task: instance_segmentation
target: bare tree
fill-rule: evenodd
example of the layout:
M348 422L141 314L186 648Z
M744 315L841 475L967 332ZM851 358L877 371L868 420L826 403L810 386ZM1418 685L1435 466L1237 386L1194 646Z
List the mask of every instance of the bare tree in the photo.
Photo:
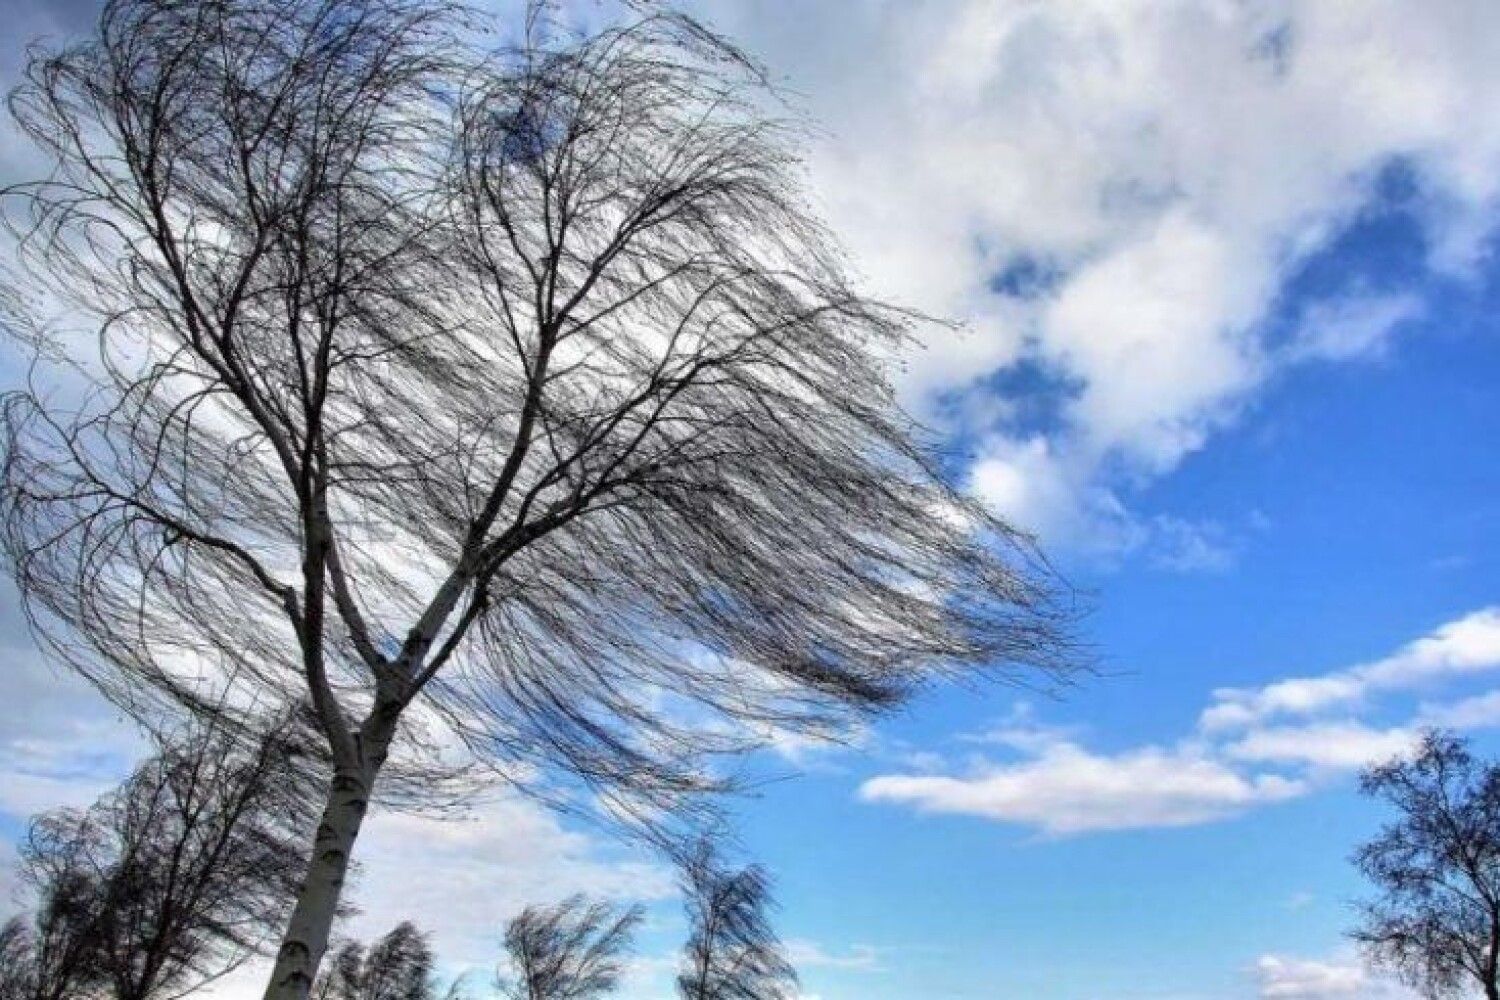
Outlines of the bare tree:
M789 1000L796 995L797 975L783 953L780 941L770 923L768 910L772 902L767 874L757 865L734 869L724 866L713 839L704 837L682 861L684 894L691 932L684 949L683 968L678 978L678 991L683 1000Z
M633 933L644 915L639 905L622 910L602 902L590 902L577 894L552 906L532 905L508 923L504 941L515 975L499 977L511 1000L596 1000L615 990L622 970L622 957L629 949Z
M21 917L13 917L0 927L0 1000L34 1000L40 992L36 987L37 968L32 931Z
M318 1000L433 1000L435 993L433 978L433 956L426 936L410 922L402 922L368 949L358 942L346 942L335 954L328 969L319 979L312 992Z
M1364 906L1361 926L1352 934L1378 962L1399 974L1404 980L1433 998L1469 996L1477 986L1489 1000L1500 1000L1500 765L1475 761L1464 741L1443 732L1428 732L1415 755L1370 769L1362 776L1362 791L1395 805L1400 816L1356 852L1355 863L1378 888L1381 896Z
M287 758L297 750L275 732L248 752L227 744L217 732L199 727L170 738L160 752L135 772L120 791L107 798L83 818L83 825L98 830L106 851L91 858L106 890L96 931L100 951L99 962L117 1000L141 1000L211 981L261 949L284 921L301 874L300 821L310 814Z
M794 128L767 113L778 106L751 61L691 18L651 10L589 38L554 31L539 3L515 46L481 52L473 17L438 0L107 0L94 41L34 58L10 104L22 130L54 161L48 178L10 189L4 204L23 270L7 325L73 367L5 397L4 541L37 633L120 705L142 717L167 704L211 713L310 700L332 766L323 813L266 996L302 1000L314 982L362 820L392 753L410 755L418 722L515 780L564 800L578 791L657 817L722 787L703 757L751 747L777 729L825 734L855 714L884 710L936 675L1060 666L1063 646L1052 584L1023 539L948 484L922 436L895 404L885 371L914 318L863 297L801 194ZM238 697L210 703L202 688L228 673Z
M0 997L4 1000L77 1000L97 986L100 978L94 957L91 924L98 907L97 887L77 870L61 872L59 877L39 886L37 905L30 922L18 916L8 921L0 931Z
M285 919L301 868L297 816L307 814L283 757L286 748L279 738L264 741L256 752L246 754L209 731L194 729L178 733L113 792L85 811L60 810L37 818L22 849L22 873L39 900L32 931L19 924L7 930L22 953L33 1000L55 1000L104 995L120 1000L147 1000L178 995L217 979L267 943Z

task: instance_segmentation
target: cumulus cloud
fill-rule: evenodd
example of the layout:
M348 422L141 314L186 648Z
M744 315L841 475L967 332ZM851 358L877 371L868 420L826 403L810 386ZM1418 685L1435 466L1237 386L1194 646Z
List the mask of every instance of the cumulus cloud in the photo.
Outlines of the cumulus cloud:
M1305 795L1352 771L1409 752L1427 725L1469 729L1500 724L1500 691L1415 707L1404 724L1376 726L1354 714L1377 692L1394 692L1500 666L1500 609L1488 608L1455 619L1379 660L1322 675L1278 681L1257 689L1217 690L1195 729L1173 744L1150 744L1107 753L1088 749L1076 729L1045 725L1024 705L991 731L962 738L963 742L1007 749L1019 759L997 761L982 753L961 766L928 752L921 767L869 778L858 789L863 801L907 806L920 812L969 815L1060 834L1200 824L1232 817L1250 809Z
M1326 768L1357 769L1375 761L1384 760L1407 753L1419 741L1419 732L1409 727L1378 729L1351 721L1321 723L1303 726L1270 727L1253 730L1224 748L1225 754L1233 759L1265 763L1300 764Z
M828 213L879 292L968 323L962 334L933 329L911 362L903 388L914 405L959 394L993 395L984 377L1026 358L1058 374L1059 419L1041 431L1016 424L1001 406L956 407L980 445L969 477L978 493L1046 539L1095 551L1152 553L1161 531L1152 513L1132 511L1135 487L1169 471L1231 421L1279 369L1310 361L1351 362L1379 355L1421 307L1420 296L1381 280L1303 292L1291 340L1270 335L1297 274L1376 205L1391 169L1412 179L1409 209L1431 248L1430 267L1462 274L1482 252L1500 190L1500 123L1488 112L1500 99L1500 76L1491 54L1500 43L1500 20L1476 17L1466 0L1348 5L1311 0L1207 5L1186 0L1085 0L1057 5L1008 0L940 0L927 4L809 4L792 19L765 18L759 3L703 3L704 12L763 54L802 93L829 135L812 150L811 177Z
M1388 657L1327 674L1286 679L1257 688L1224 688L1214 692L1214 702L1201 715L1200 725L1210 731L1244 727L1278 715L1302 715L1358 702L1371 693L1411 688L1450 676L1485 672L1500 668L1500 608L1488 608L1468 614L1409 644Z
M670 897L676 892L672 872L643 856L611 848L595 837L563 827L554 814L529 800L505 795L484 801L462 818L448 819L388 811L372 813L361 836L359 855L362 871L350 898L362 911L350 924L350 932L366 936L381 933L403 919L411 919L433 934L436 948L447 962L492 969L504 922L529 903L553 901L578 892L628 902L649 902Z
M861 786L859 796L866 801L909 805L921 812L963 814L1030 826L1052 834L1190 825L1223 818L1258 804L1284 800L1303 792L1301 783L1272 773L1246 775L1196 750L1144 747L1117 754L1095 754L1072 742L1057 739L1026 762L1000 765L987 763L960 777L933 775L891 775L872 778Z

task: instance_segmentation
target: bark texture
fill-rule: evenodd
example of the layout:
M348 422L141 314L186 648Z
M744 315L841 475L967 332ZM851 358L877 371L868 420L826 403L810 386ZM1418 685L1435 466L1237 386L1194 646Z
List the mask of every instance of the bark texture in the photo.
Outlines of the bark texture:
M306 1000L312 988L328 944L359 832L366 814L376 774L363 767L337 771L330 782L327 802L315 834L307 871L264 994L266 1000Z

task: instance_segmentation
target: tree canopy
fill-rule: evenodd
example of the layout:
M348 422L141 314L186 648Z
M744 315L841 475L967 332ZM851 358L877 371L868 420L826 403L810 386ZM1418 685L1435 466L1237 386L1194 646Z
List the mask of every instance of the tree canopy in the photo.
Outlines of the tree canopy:
M640 906L621 908L575 895L553 905L530 905L508 923L503 940L510 959L511 973L500 977L511 1000L597 1000L615 991L621 974L624 954L630 947L633 935L644 915Z
M1446 732L1426 732L1415 754L1370 769L1362 776L1362 790L1395 806L1399 815L1354 855L1357 866L1381 893L1363 907L1362 923L1353 935L1379 963L1389 967L1429 997L1466 997L1479 987L1490 1000L1500 997L1500 765L1475 760L1464 741Z
M389 758L434 743L528 786L644 818L670 817L726 783L711 757L752 747L778 729L822 735L946 675L1062 670L1068 657L1054 581L1023 537L945 479L938 454L897 403L886 372L918 317L868 297L806 200L799 171L797 129L751 59L694 19L648 4L590 36L558 30L543 3L496 48L480 14L437 0L107 0L92 41L35 55L10 105L22 130L51 162L46 176L4 191L4 220L19 245L17 276L0 289L7 327L34 345L39 363L30 385L5 395L0 513L6 550L37 632L121 706L146 719L168 709L250 718L305 701L328 753L327 801L276 976L280 997L304 998L320 961L359 827Z
M21 875L34 903L30 918L15 917L0 934L0 993L7 1000L69 1000L105 996L118 1000L168 1000L211 983L274 941L290 909L302 867L302 827L309 813L306 795L287 759L295 750L276 734L248 752L209 727L180 727L116 789L85 810L59 810L36 817L21 847Z

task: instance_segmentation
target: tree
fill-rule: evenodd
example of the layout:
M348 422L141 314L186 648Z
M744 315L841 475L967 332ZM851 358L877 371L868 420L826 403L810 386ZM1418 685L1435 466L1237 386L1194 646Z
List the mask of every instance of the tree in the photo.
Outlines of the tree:
M20 917L11 918L0 931L0 996L4 1000L76 1000L99 979L93 958L90 922L97 909L97 897L90 882L73 872L40 886L38 905L30 925Z
M37 967L32 931L20 917L13 917L0 927L0 1000L34 1000L41 992L36 985Z
M118 1000L146 1000L180 995L222 976L264 945L284 920L301 866L295 815L307 814L282 758L287 749L278 737L263 741L256 753L246 754L209 731L190 728L171 737L116 790L85 811L60 810L36 819L22 848L22 875L39 899L32 928L14 921L4 933L7 973L31 985L20 994L35 1000L63 1000L103 994Z
M433 956L426 937L411 922L402 922L367 950L359 942L348 942L337 951L327 971L312 991L317 1000L433 1000L435 993L432 976Z
M632 934L644 915L639 905L621 911L603 902L589 902L577 894L553 906L530 905L507 925L504 941L515 975L508 979L510 1000L596 1000L614 991L622 970L621 957L630 948Z
M43 384L46 369L4 399L3 523L6 550L37 634L123 708L147 718L169 708L242 715L308 700L329 759L325 803L266 996L302 1000L315 980L361 824L391 759L411 760L419 726L538 791L643 817L672 817L723 786L704 755L742 751L777 730L816 733L893 705L931 678L980 669L1059 668L1066 657L1054 588L1024 539L948 483L929 444L896 405L885 371L917 318L864 297L801 193L794 128L767 113L778 105L753 62L695 20L653 9L587 38L552 30L539 2L514 46L481 52L476 16L436 0L107 0L95 40L33 59L11 105L21 129L52 161L48 177L7 191L5 217L21 248L8 326L46 359L67 358L66 379ZM226 675L238 692L226 702L202 694Z
M1395 806L1400 816L1356 852L1355 863L1380 891L1379 898L1364 905L1361 924L1353 935L1378 963L1390 968L1410 984L1434 998L1466 996L1478 986L1489 1000L1500 998L1500 765L1476 761L1463 740L1435 730L1424 734L1416 754L1369 769L1362 777L1362 790Z
M713 840L704 837L683 861L683 889L691 933L684 949L683 967L678 979L678 991L683 1000L787 1000L796 996L797 974L786 958L767 914L771 901L769 880L763 869L754 865L735 870L724 867Z

